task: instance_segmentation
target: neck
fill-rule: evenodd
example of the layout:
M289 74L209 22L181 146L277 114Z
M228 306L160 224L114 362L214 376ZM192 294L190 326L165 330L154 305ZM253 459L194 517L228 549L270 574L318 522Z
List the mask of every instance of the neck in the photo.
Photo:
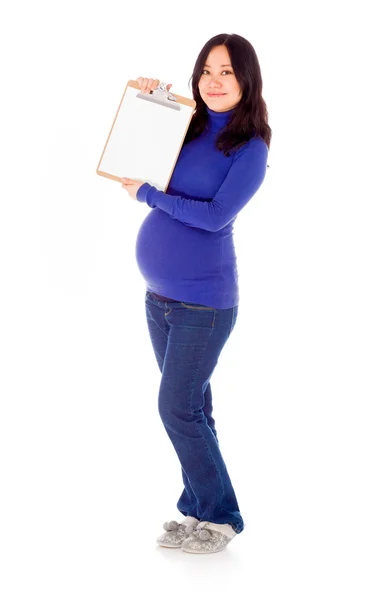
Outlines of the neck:
M215 111L206 106L208 117L208 126L210 131L214 132L218 131L227 125L235 109L230 109L226 111L221 112Z

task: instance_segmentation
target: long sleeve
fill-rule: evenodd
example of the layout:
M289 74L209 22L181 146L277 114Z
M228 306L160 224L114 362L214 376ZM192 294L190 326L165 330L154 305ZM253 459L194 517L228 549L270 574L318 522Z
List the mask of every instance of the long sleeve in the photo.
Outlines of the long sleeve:
M200 201L188 199L180 196L166 194L148 183L144 183L137 192L137 200L147 203L150 208L157 207L169 214L171 217L191 226L214 232L223 228L234 218L256 193L265 178L268 155L268 147L262 138L255 138L241 148L235 156L232 164L222 184L211 201Z

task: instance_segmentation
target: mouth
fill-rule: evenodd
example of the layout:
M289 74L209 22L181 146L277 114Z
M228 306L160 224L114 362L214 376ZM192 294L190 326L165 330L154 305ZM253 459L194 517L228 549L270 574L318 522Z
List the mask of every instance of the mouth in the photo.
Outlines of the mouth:
M209 93L207 94L209 97L213 97L213 98L217 97L221 97L227 94L223 93L219 93L221 94L215 93Z

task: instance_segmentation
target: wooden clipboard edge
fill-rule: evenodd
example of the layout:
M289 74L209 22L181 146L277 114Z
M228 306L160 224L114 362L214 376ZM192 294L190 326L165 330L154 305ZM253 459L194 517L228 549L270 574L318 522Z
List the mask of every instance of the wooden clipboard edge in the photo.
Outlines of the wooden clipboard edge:
M99 169L101 163L118 115L125 95L127 90L128 86L136 89L140 90L141 88L139 84L136 80L128 80L113 122L100 159L96 171L96 173L101 176L111 179L115 181L121 182L121 178L105 172ZM181 104L192 107L192 112L182 139L182 142L179 148L171 171L164 192L165 192L168 187L169 183L177 161L179 155L194 112L196 106L196 102L192 99L187 98L173 93L174 96L179 104Z
M115 176L100 170L99 168L105 152L115 124L118 115L125 95L128 85L130 82L129 80L126 86L121 99L114 119L107 139L100 159L96 170L96 173L101 176L111 179L115 181L121 182L121 181L120 177Z

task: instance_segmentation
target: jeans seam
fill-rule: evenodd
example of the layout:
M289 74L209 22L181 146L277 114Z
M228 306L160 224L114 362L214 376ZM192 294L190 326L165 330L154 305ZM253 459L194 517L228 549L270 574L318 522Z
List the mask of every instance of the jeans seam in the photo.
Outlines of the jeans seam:
M224 495L224 491L222 479L217 468L217 466L208 446L205 438L200 431L198 423L195 420L195 426L199 433L205 445L207 451L214 465L217 475L219 479L222 496ZM191 394L189 400L189 408L192 414L192 407L191 403L193 392L195 388L200 365L199 365L196 372L194 384L192 393ZM207 343L206 345L203 354L204 354L207 348ZM201 364L203 357L202 355L202 357L200 363ZM209 426L208 427L210 430Z

